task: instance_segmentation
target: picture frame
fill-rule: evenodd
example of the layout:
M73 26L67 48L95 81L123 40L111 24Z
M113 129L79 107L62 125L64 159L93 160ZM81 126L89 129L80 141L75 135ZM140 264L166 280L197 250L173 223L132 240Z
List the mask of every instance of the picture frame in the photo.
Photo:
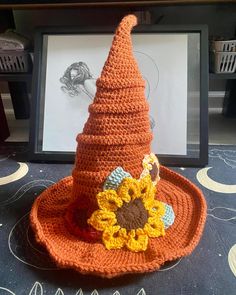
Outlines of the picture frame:
M116 1L106 0L98 0L88 1L84 0L80 2L71 0L67 1L61 0L54 1L46 0L30 0L26 1L18 0L2 0L1 4L2 8L9 9L9 8L13 9L26 8L58 8L89 7L93 4L96 7L122 6L126 6L130 7L132 5L136 7L138 5L142 6L163 5L170 5L173 1L173 4L189 4L189 0L144 0L146 1L140 0L120 0ZM209 3L209 0L195 0L193 4L198 4ZM211 4L214 3L221 3L226 0L211 0Z
M143 77L149 76L150 80L146 79L146 88L159 90L149 98L151 116L154 123L157 117L159 129L153 129L154 137L154 149L152 149L157 155L161 163L168 166L205 166L208 161L208 31L205 25L143 25L133 29L132 36L135 57L140 67ZM97 79L108 54L113 36L114 28L102 27L72 27L42 27L37 29L35 37L35 47L32 92L32 102L30 132L30 161L62 162L73 162L75 157L75 134L69 136L67 131L72 124L73 118L81 117L76 123L77 133L81 132L87 118L82 118L86 112L88 100L79 109L78 114L74 113L75 107L78 103L78 97L82 103L82 95L88 91L83 87L73 82L71 77L78 74L78 65L81 61L86 60L84 67L92 60L93 70L91 76L93 80ZM155 63L159 56L163 58ZM159 83L156 88L151 84L156 84ZM61 97L59 103L56 97ZM155 61L151 66L150 60ZM68 70L70 78L68 83ZM65 106L61 102L66 102ZM162 134L159 130L163 130Z

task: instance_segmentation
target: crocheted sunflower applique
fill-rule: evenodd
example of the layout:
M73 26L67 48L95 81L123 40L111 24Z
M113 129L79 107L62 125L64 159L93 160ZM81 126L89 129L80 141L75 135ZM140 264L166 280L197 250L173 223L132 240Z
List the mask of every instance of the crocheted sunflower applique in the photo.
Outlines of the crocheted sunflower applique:
M148 154L150 155L145 155L143 160L142 163L143 170L140 177L141 178L145 177L146 175L150 175L153 183L155 185L159 182L160 178L159 173L160 169L160 165L158 160L155 154L153 153Z
M147 175L139 180L129 177L124 178L116 189L107 189L97 194L97 200L99 209L94 212L88 220L88 223L94 227L97 230L102 232L102 241L107 249L120 249L124 247L134 252L145 251L148 246L148 242L149 238L156 238L165 235L165 225L163 219L166 209L165 204L159 201L155 200L156 189L152 182L150 175Z

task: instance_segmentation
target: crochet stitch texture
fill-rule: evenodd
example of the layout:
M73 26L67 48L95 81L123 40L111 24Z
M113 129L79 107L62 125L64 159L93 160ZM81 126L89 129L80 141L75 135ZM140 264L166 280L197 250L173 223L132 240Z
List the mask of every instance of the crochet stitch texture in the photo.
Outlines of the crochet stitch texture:
M132 53L132 45L130 33L137 21L135 16L129 15L123 19L116 31L110 52L100 77L97 82L97 91L94 103L89 106L89 118L83 129L83 133L78 135L77 140L78 144L74 169L71 176L63 179L43 192L34 202L30 215L30 220L38 242L44 246L57 265L62 268L71 268L84 274L92 274L108 278L130 273L138 273L154 271L167 261L176 259L191 253L198 243L202 234L206 218L206 203L202 192L192 183L185 178L160 165L160 180L157 184L156 200L172 206L175 217L174 223L167 230L165 236L149 239L147 250L140 252L134 252L124 249L107 250L101 242L101 233L89 225L87 221L98 208L96 195L103 190L104 182L113 170L120 166L138 180L143 170L142 163L144 156L150 154L151 133L148 112L149 108L144 95L144 82ZM171 212L165 219L169 226L173 221Z
M77 200L76 207L82 205L84 210L89 210L89 215L98 208L95 196L101 191L101 184L105 182L106 178L116 167L121 166L124 170L129 172L134 178L139 178L143 168L141 164L143 159L144 155L150 153L150 144L152 139L148 111L149 107L145 97L145 85L133 55L132 45L130 33L137 20L135 16L130 16L123 19L116 32L110 52L101 74L101 76L97 81L97 92L93 104L90 105L89 110L90 115L87 122L84 127L83 133L78 135L77 140L78 144L77 155L73 172L73 181L72 198ZM89 236L89 231L93 229L87 227L88 238Z

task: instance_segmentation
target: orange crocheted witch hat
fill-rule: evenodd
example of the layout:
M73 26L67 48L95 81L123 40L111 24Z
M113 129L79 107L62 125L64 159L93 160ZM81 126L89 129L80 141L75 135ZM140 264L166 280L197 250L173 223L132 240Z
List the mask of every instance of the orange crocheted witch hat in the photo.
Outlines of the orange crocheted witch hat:
M145 83L142 78L132 52L131 31L136 24L136 16L129 15L122 20L116 31L110 52L100 77L97 82L97 91L94 101L89 108L89 118L84 128L83 133L78 135L77 140L78 144L75 163L72 176L63 179L42 193L34 202L30 216L32 226L40 243L45 246L52 257L61 268L72 268L82 273L88 273L106 277L112 277L127 273L154 271L166 262L191 253L199 241L203 230L206 216L206 206L204 198L200 190L193 184L183 177L158 164L158 158L149 150L152 137L148 113L148 106L144 94Z

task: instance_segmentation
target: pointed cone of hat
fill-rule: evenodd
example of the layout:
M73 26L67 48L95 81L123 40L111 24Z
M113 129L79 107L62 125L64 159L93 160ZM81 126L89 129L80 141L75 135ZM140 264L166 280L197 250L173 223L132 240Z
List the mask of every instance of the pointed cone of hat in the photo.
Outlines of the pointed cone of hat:
M97 209L97 201L96 196L99 191L102 191L103 184L106 178L113 170L119 166L130 173L132 177L139 178L142 171L142 162L144 155L150 153L150 143L152 139L148 112L149 108L145 96L145 84L142 78L133 54L130 32L137 22L136 17L131 14L123 19L116 31L110 51L100 77L97 81L97 90L94 101L89 108L89 117L82 133L77 136L77 140L78 144L75 165L73 172L73 183L72 198L75 202L71 205L71 210L77 212L80 216L76 226L72 213L68 219L70 228L76 233L84 237L90 237L94 234L94 230L87 225L87 220L93 211Z

